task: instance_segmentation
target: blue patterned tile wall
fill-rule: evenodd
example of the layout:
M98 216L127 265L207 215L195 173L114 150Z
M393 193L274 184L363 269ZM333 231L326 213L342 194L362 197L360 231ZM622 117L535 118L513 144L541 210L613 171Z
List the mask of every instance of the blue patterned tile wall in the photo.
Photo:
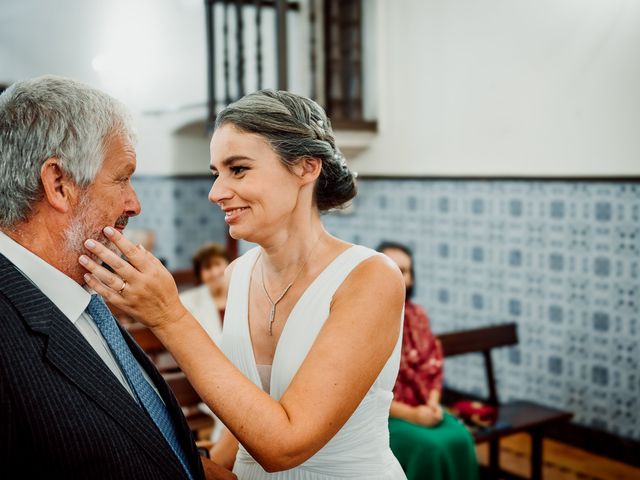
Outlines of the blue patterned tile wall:
M207 198L212 182L212 177L187 177L183 178L161 177L134 177L134 185L143 210L140 215L131 219L129 225L133 228L153 230L156 234L156 255L164 259L171 270L191 267L191 254L204 243L213 241L226 244L227 229L224 220L224 215L218 207L210 203Z
M640 267L640 183L525 181L364 180L359 181L359 194L350 213L331 213L322 218L331 233L354 243L375 247L382 239L402 241L414 249L416 260L417 287L416 300L427 308L436 333L512 321L518 323L519 346L493 352L500 396L504 399L523 398L574 411L576 422L629 438L640 439ZM206 177L186 179L140 179L135 182L144 211L131 225L152 228L158 232L158 255L167 257L171 268L188 267L190 252L206 240L224 241L226 229L221 213L205 199L212 179ZM446 360L445 380L451 387L483 394L485 389L481 357L471 356ZM241 253L251 246L241 242Z
M405 242L416 252L417 300L428 309L434 331L439 332L514 321L518 324L519 346L494 352L499 393L503 399L526 398L574 411L577 422L626 437L640 439L640 324L640 184L626 183L514 181L363 180L351 214L332 213L323 218L329 231L346 240L374 247L383 239ZM446 360L446 382L453 388L486 394L481 357L470 356Z

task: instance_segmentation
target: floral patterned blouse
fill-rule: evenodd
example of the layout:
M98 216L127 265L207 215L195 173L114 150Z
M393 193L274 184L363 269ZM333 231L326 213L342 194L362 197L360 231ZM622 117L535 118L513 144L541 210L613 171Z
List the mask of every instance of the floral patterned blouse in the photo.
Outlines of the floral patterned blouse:
M394 400L413 406L427 403L430 392L435 389L441 392L443 379L443 355L440 343L432 333L426 312L418 305L406 299L405 306L402 349L399 372L394 389Z

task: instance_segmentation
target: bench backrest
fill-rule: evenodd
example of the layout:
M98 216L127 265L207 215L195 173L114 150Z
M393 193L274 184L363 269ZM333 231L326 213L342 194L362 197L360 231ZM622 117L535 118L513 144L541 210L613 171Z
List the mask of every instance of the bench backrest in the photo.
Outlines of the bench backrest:
M126 326L127 331L144 351L151 357L165 351L165 347L150 329L144 325L139 323L134 323Z
M481 353L484 358L485 369L489 394L488 402L495 405L499 404L493 366L491 356L491 349L501 347L514 345L518 344L517 330L515 322L506 324L453 332L438 335L438 338L441 343L445 357L473 353Z
M510 323L499 325L446 333L438 336L443 348L445 356L451 356L469 353L479 352L499 347L514 345L518 343L517 332L515 323Z
M171 273L178 288L180 292L181 291L192 288L198 285L198 282L196 278L192 269L182 269L180 270L172 271Z

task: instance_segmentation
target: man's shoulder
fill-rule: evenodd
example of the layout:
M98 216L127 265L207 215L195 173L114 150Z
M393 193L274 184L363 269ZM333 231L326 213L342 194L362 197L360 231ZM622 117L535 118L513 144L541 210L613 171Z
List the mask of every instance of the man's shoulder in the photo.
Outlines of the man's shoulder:
M15 264L8 258L1 253L0 254L0 293L2 293L9 297L13 296L12 293L17 282L25 278L24 276ZM30 287L34 286L29 282L28 282Z
M46 330L49 323L52 310L55 306L44 294L41 290L37 287L7 258L0 254L0 319L2 319L2 329L3 335L0 335L0 343L5 345L9 342L17 342L28 330L39 331Z
M0 335L0 358L8 359L4 355L13 356L13 352L21 349L27 341L28 331L23 314L18 309L12 300L0 289L0 319L2 322L2 335Z
M0 311L3 318L7 315L11 315L12 311L18 317L18 310L12 297L16 297L13 294L13 287L16 281L20 279L21 274L13 264L7 258L0 254Z
M16 268L14 264L4 255L0 251L0 271L2 271L6 269L11 268L15 269ZM1 288L2 284L0 281L0 286Z

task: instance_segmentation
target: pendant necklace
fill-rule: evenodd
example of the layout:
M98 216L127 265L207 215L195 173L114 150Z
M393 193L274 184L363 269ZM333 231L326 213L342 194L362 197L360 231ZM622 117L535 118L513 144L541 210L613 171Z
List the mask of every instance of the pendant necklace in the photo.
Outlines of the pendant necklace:
M261 262L261 282L263 290L271 306L268 321L268 332L269 336L273 336L273 323L275 319L276 309L277 304L281 301L289 290L293 285L306 265L311 256L311 255L320 239L320 235L319 235L302 266L298 271L293 279L282 292L274 302L266 289L264 274L264 261Z

